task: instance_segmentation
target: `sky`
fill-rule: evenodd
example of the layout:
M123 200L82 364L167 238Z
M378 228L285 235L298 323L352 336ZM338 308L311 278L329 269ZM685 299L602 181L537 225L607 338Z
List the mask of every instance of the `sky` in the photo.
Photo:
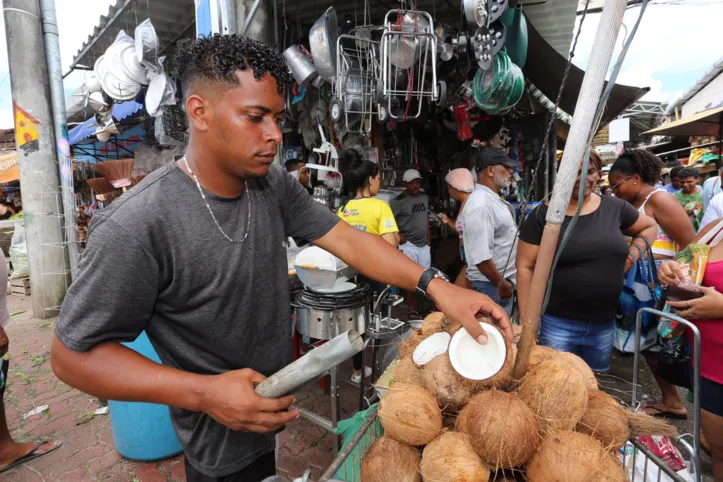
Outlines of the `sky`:
M721 23L723 16L723 0L687 0L681 4L660 5L654 0L648 6L628 52L616 83L652 88L642 100L669 102L676 99L696 83L713 65L718 59L723 58L723 29ZM584 21L573 63L584 70L591 51L600 16L596 14L587 16ZM624 25L631 31L640 12L641 8L628 8L624 18ZM624 41L625 29L622 29L613 58L616 59Z
M618 78L618 83L650 87L651 91L643 99L664 102L673 100L681 95L699 79L723 54L723 28L720 23L723 18L723 0L651 0ZM74 55L97 24L100 16L107 13L111 0L56 0L63 71L67 71ZM4 21L0 15L0 128L12 128L13 118ZM585 68L592 46L600 15L591 13L585 19L573 63L581 68ZM67 95L84 82L84 73L80 71L67 76L64 87ZM629 8L623 21L630 30L641 8ZM618 39L618 51L623 43L624 28ZM659 2L675 2L667 5L655 4Z

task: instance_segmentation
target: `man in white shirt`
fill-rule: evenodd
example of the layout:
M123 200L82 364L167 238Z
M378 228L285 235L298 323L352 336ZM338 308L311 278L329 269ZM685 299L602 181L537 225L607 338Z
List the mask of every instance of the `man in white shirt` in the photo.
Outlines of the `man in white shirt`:
M707 225L716 220L723 217L723 193L719 193L712 197L705 211L698 230L699 232L703 230Z
M721 175L723 175L723 167L720 168L719 175L707 179L703 184L703 206L704 212L708 207L713 198L722 192L721 179Z
M467 276L475 290L492 298L510 314L512 309L512 300L516 278L516 270L517 228L509 204L500 197L502 190L509 186L512 180L512 174L519 163L507 157L501 149L489 147L483 147L478 150L475 163L478 184L466 203L463 217L464 225L463 238L466 259L468 263Z

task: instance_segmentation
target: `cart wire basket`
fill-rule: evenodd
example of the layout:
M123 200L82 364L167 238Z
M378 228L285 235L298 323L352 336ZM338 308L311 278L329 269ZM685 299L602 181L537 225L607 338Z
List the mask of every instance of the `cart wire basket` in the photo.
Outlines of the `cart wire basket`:
M644 445L634 438L629 440L629 444L623 447L620 458L631 482L676 482L701 481L699 458L700 450L699 393L700 369L700 335L695 325L677 316L647 308L638 311L636 323L637 347L634 360L633 406L639 405L637 398L637 388L640 350L640 340L643 312L649 312L659 317L679 322L691 330L694 336L694 378L693 382L695 399L694 416L694 433L680 436L675 440L689 452L690 458L688 465L688 479L672 470L665 461L658 457ZM352 438L342 449L336 458L319 480L322 482L336 480L351 482L360 482L361 461L369 448L376 439L382 436L384 432L379 419L378 408L372 411Z

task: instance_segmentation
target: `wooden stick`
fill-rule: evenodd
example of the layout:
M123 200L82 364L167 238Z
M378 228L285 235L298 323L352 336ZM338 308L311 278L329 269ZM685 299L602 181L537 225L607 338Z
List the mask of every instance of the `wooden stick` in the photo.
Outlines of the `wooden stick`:
M587 153L588 143L602 89L626 6L626 0L606 0L604 6L587 69L578 97L568 138L546 217L546 223L541 240L538 257L536 262L526 311L521 318L523 330L512 375L514 379L520 380L526 373L532 348L535 344L545 294L562 224L564 220L582 160Z

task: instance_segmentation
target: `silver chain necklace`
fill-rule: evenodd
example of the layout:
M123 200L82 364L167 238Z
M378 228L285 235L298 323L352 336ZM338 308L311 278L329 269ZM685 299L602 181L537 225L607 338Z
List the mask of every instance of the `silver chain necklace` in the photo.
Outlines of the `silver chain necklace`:
M192 171L185 155L182 158L188 171L193 178L204 202L216 226L223 236L231 243L243 243L248 236L250 230L251 212L251 197L248 188L247 181L244 181L244 188L247 193L248 199L248 204L247 223L244 238L237 242L227 235L220 225L216 218L204 193L196 174Z

